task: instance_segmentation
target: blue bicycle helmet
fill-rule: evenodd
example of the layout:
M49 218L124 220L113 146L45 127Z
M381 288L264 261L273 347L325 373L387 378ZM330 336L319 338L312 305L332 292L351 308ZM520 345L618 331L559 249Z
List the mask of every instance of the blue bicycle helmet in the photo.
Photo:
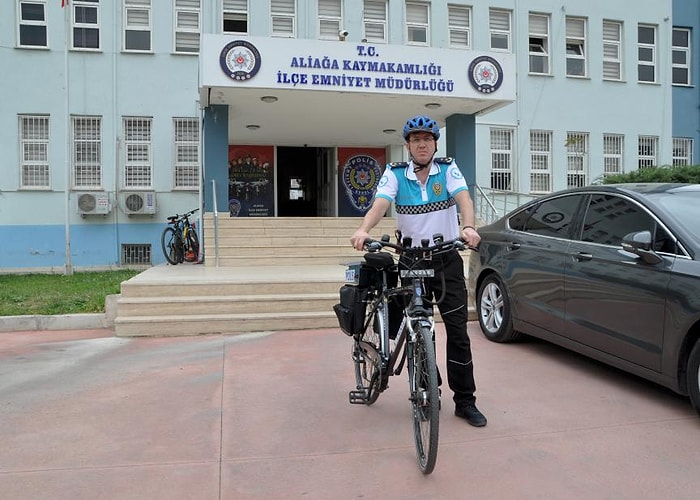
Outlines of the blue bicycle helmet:
M406 142L410 134L417 132L427 132L432 134L437 142L440 136L440 129L436 121L427 116L422 115L418 115L408 120L403 130L403 137Z

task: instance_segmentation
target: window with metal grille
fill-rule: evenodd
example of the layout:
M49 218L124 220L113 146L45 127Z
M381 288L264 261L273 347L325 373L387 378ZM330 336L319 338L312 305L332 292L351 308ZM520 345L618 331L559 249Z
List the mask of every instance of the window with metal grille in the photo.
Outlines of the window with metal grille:
M296 34L295 29L296 11L295 0L271 0L271 11L272 35L275 36L294 37Z
M673 166L687 166L692 164L693 154L693 138L677 138L673 137Z
M567 76L583 77L587 75L586 46L586 19L580 18L566 17L566 72Z
M388 41L387 24L387 0L376 1L366 0L364 2L363 19L365 38L368 42L374 42L385 43Z
M622 23L617 21L603 20L603 79L619 81L622 79Z
M186 54L198 54L200 45L200 27L201 5L200 0L175 0L174 18L174 52Z
M658 136L648 136L640 135L638 139L638 168L641 169L654 167L658 165L657 151L658 151Z
M133 51L146 52L151 50L151 0L125 0L124 5L124 17L125 21L124 34L124 51Z
M656 83L656 26L644 25L640 24L638 27L638 82Z
M549 15L529 13L529 72L532 74L550 74L549 63L549 25L550 19Z
M99 0L73 0L66 5L72 9L72 49L95 50L100 50L100 17Z
M174 170L175 176L175 187L195 189L199 187L199 123L197 118L174 118L174 128L175 166Z
M513 190L512 180L513 134L512 129L490 128L490 135L491 165L491 185L491 189L509 191Z
M424 3L416 3L406 2L407 43L413 45L429 45L430 36L429 27L429 5Z
M222 33L235 33L246 34L248 31L248 4L247 0L223 0L223 9L222 16L223 20Z
M318 31L320 39L330 39L337 40L340 32L343 27L342 4L341 0L318 0Z
M19 115L21 166L21 188L50 188L50 173L48 157L49 137L49 116L35 115Z
M46 0L20 1L17 10L18 21L17 40L18 47L48 47L47 36L46 5Z
M623 157L624 145L624 136L619 134L603 134L603 157L604 167L603 176L607 175L620 174L624 173Z
M497 9L489 9L489 21L490 43L491 49L496 50L511 51L511 12L509 11Z
M471 8L466 6L448 5L448 18L449 42L451 47L467 48L471 48Z
M124 170L124 187L151 187L152 183L151 132L152 118L134 117L127 117L123 118L124 134L125 161Z
M580 132L567 132L566 151L567 149L567 188L571 188L584 186L588 184L589 146L588 148L589 134Z
M691 37L691 33L690 29L682 28L673 28L672 41L672 83L675 85L691 85L690 77L691 49L690 45Z
M102 185L101 156L101 117L73 116L71 120L72 124L72 150L73 188L94 188L101 189Z
M542 194L551 192L552 166L552 131L532 130L530 133L530 192L534 194Z
M151 265L151 244L121 244L121 265Z

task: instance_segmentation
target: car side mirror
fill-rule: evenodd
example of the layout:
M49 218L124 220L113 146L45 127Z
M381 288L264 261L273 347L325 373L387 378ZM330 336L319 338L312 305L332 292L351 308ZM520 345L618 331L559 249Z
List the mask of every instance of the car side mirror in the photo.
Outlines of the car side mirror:
M652 237L651 232L647 230L630 233L625 236L621 244L623 250L636 255L646 263L652 265L662 262L662 258L652 250Z

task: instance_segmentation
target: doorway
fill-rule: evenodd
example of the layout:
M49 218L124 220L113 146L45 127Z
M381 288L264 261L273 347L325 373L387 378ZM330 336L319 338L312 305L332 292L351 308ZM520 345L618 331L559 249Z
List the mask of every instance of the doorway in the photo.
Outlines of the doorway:
M277 149L277 197L278 217L305 217L334 216L334 210L329 206L332 199L334 204L334 193L327 192L333 185L333 174L331 157L334 150L328 148L306 147L279 147Z

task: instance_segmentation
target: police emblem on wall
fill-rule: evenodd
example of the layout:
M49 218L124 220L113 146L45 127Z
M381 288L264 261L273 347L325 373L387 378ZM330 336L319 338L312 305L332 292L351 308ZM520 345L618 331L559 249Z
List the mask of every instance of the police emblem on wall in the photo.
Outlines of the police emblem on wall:
M500 87L503 80L503 73L500 64L494 59L488 56L481 56L473 60L470 64L468 70L468 74L469 80L473 87L478 91L485 94L489 94L496 91Z
M382 170L378 162L370 156L366 155L356 155L349 158L343 168L343 185L345 186L346 194L353 207L359 210L364 211L368 210L371 204L378 182L382 175Z
M242 40L237 40L229 43L223 48L220 54L220 65L222 69L228 76L234 80L241 81L249 80L257 74L260 68L261 62L261 57L259 51L252 43Z

